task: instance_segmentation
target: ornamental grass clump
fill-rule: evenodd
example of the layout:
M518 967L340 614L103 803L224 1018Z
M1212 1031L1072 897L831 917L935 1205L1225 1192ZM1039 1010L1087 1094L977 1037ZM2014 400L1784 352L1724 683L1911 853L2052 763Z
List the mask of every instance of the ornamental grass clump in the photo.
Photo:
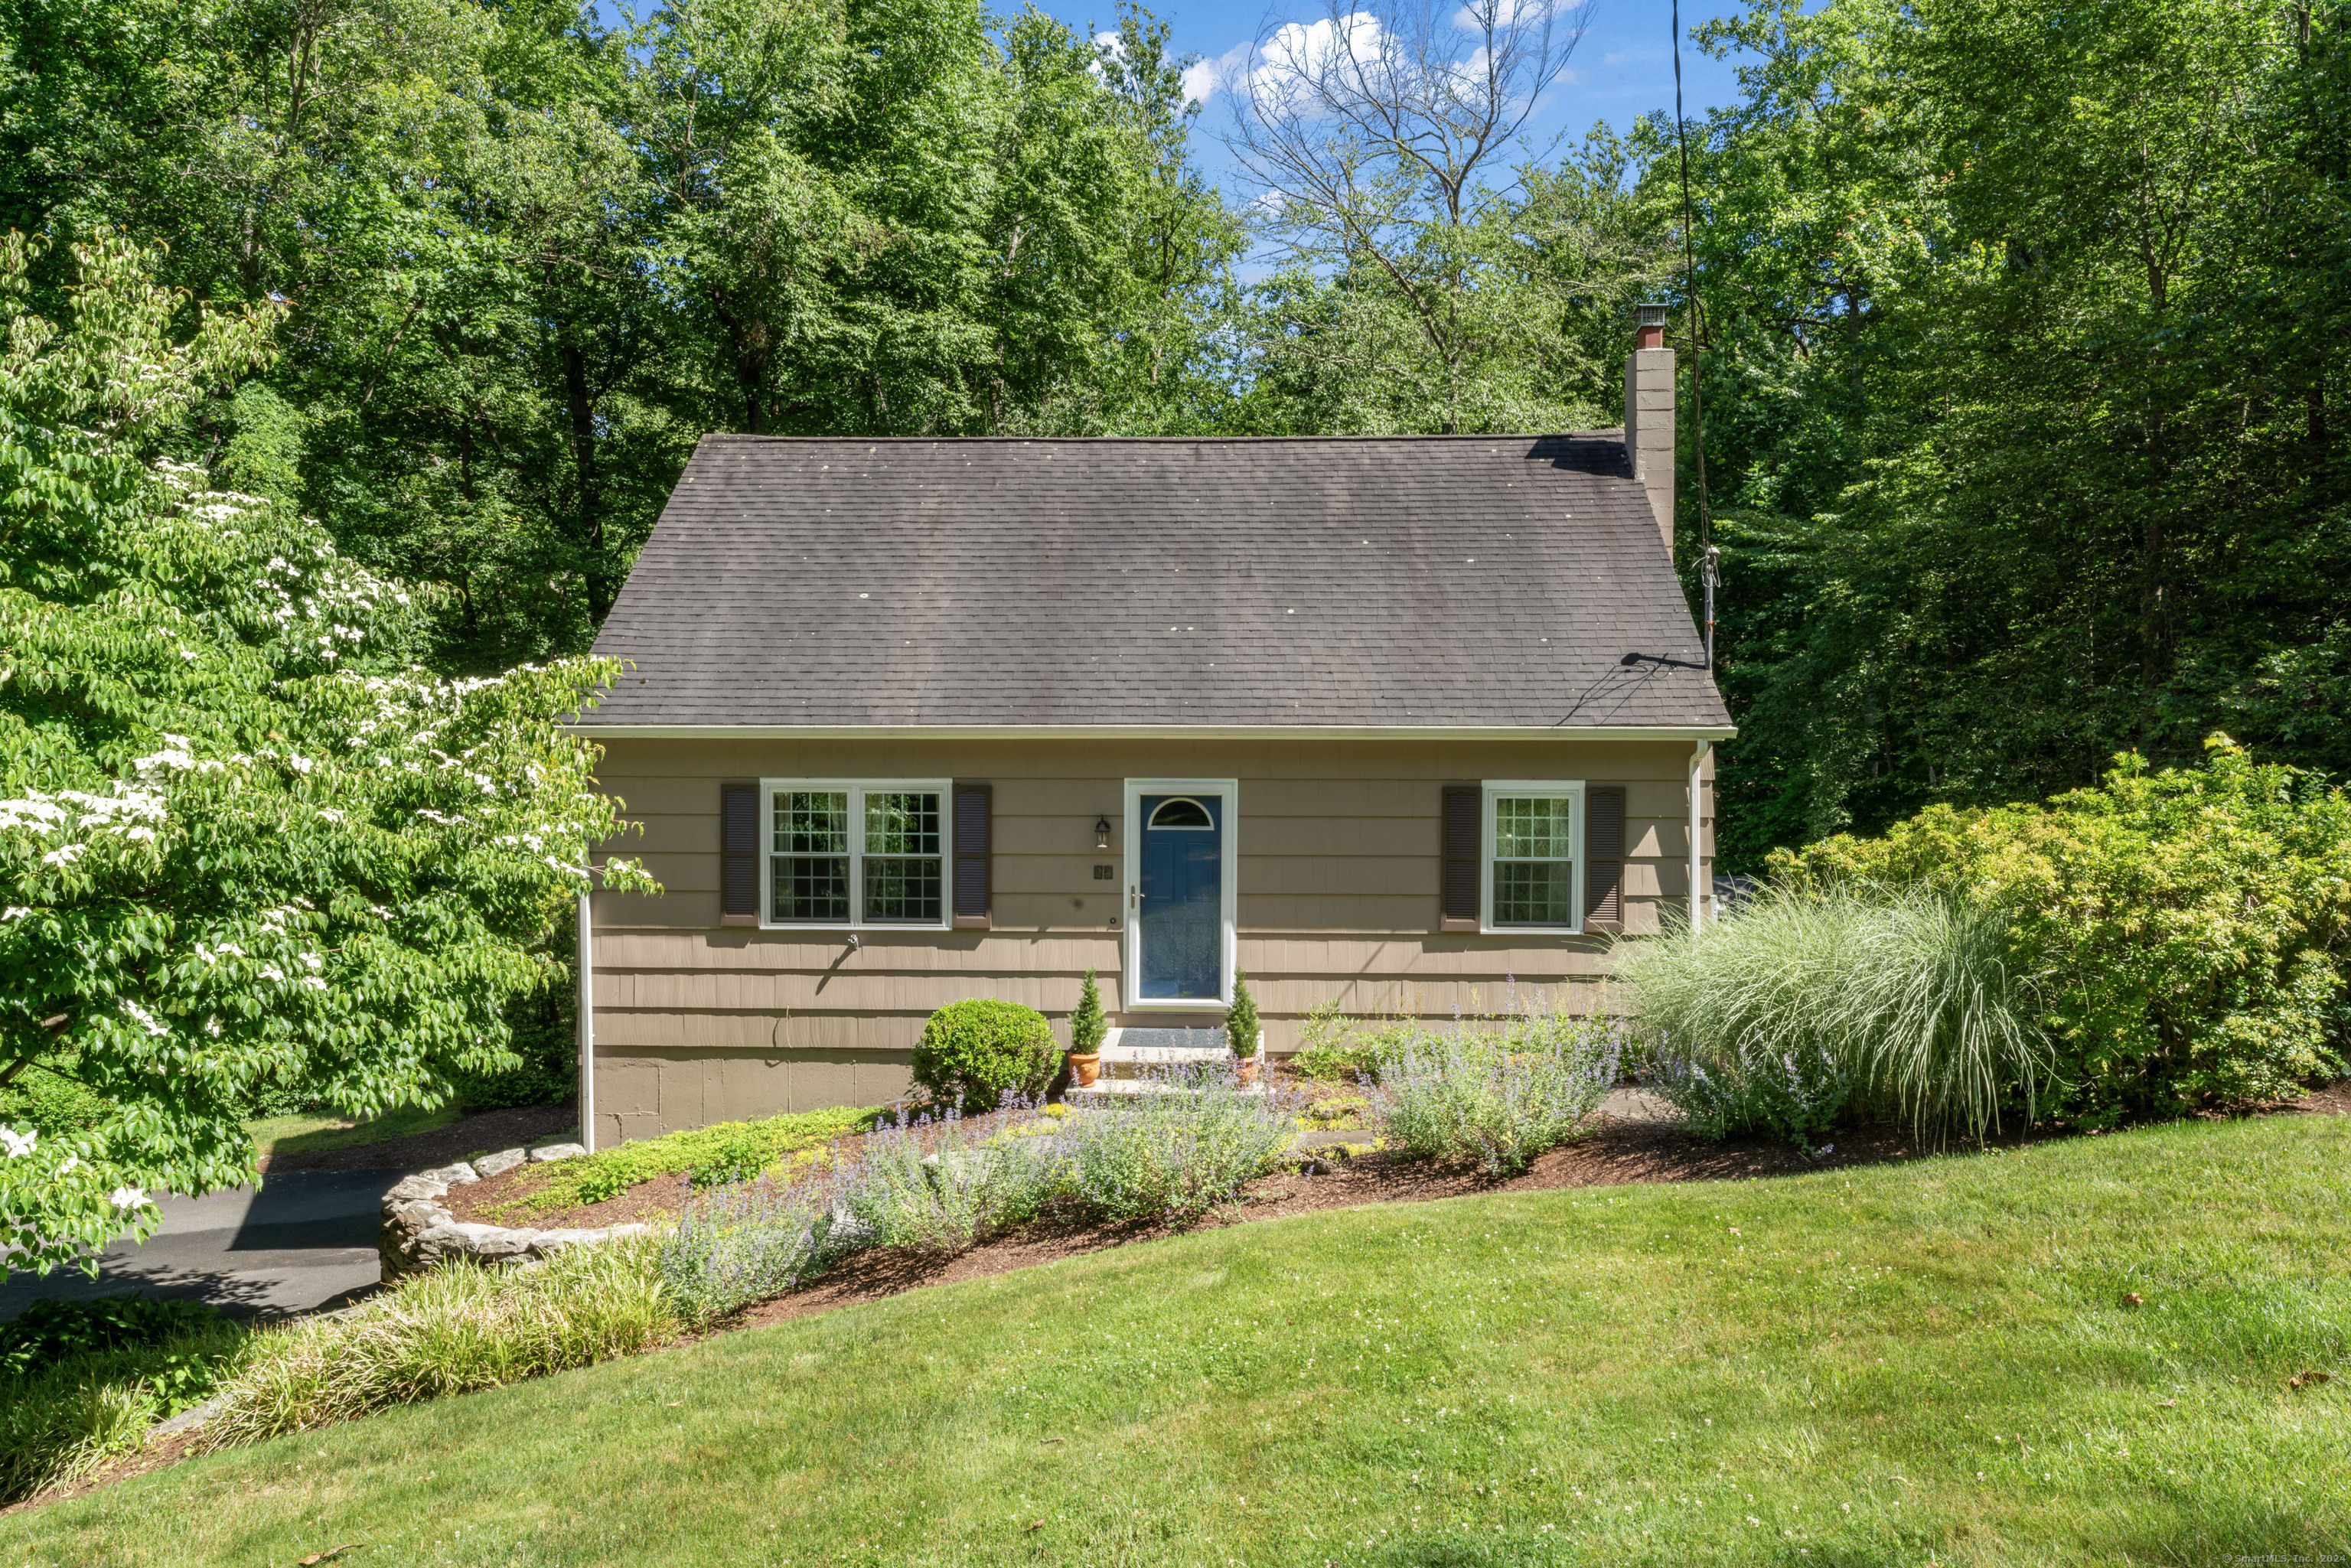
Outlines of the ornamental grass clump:
M1252 1092L1241 1086L1232 1067L1169 1070L1146 1076L1147 1089L1069 1115L1059 1142L1067 1160L1069 1191L1075 1204L1097 1218L1118 1221L1155 1217L1186 1223L1236 1197L1243 1185L1272 1170L1290 1136L1299 1104L1294 1095L1276 1092Z
M1823 1103L1836 1086L1938 1134L1956 1129L1979 1137L1999 1125L2004 1106L2028 1117L2044 1073L2045 1041L2030 1017L2031 987L2011 972L2008 914L1942 889L1847 886L1767 889L1697 934L1684 928L1625 947L1619 976L1628 985L1657 1088L1688 1114L1696 1131L1769 1132L1807 1142L1823 1133L1835 1112Z
M1475 1161L1489 1175L1516 1174L1540 1154L1583 1132L1618 1076L1624 1049L1624 1030L1615 1020L1553 1010L1541 991L1520 994L1514 987L1510 1001L1501 1013L1406 1032L1387 1056L1374 1097L1374 1111L1384 1138L1404 1151L1426 1159Z
M492 1269L456 1262L417 1276L363 1303L348 1318L311 1318L256 1334L242 1369L221 1388L218 1410L195 1430L202 1449L218 1449L359 1417L387 1407L490 1388L648 1350L671 1340L685 1326L663 1281L659 1239L637 1236L565 1249L538 1266Z

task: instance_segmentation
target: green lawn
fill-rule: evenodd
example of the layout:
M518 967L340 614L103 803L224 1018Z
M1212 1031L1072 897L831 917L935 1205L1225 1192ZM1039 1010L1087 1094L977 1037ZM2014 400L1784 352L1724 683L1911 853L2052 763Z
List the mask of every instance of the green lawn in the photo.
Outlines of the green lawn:
M287 1154L360 1146L427 1131L453 1123L462 1114L458 1107L452 1105L434 1110L405 1107L363 1120L335 1115L300 1113L263 1119L247 1124L259 1155Z
M1494 1563L2206 1563L2351 1551L2351 1377L2290 1392L2283 1380L2308 1366L2351 1373L2351 1119L2314 1118L2173 1127L1985 1155L1753 1184L1575 1190L1356 1210L1193 1235L864 1306L193 1462L0 1523L0 1563L268 1564L357 1541L371 1563L1474 1565Z

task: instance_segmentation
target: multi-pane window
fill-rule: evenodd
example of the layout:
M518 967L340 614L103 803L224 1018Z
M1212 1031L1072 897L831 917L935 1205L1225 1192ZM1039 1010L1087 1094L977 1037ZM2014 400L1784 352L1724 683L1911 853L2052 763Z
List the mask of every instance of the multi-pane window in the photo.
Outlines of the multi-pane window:
M1493 927L1573 929L1577 922L1574 879L1579 790L1571 786L1494 786L1488 792L1489 925Z
M876 923L939 924L943 907L943 852L939 793L924 791L884 790L867 792L863 798L864 847L862 854L864 919Z
M777 925L946 925L946 841L942 787L892 784L807 786L782 784L770 786L769 919Z

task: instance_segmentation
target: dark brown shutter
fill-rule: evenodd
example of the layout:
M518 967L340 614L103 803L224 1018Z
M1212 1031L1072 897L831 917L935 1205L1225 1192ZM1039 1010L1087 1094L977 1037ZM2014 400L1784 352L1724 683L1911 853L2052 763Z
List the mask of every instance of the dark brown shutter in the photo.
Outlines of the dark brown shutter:
M1586 792L1585 892L1585 929L1618 933L1623 929L1622 880L1625 842L1625 789L1622 787L1591 787Z
M1475 931L1479 928L1480 855L1482 790L1479 785L1448 784L1443 787L1441 931Z
M721 785L721 925L757 925L758 922L758 787L751 782L733 782Z
M992 805L992 784L957 781L954 787L954 841L953 925L957 928L987 929L991 925L990 844Z

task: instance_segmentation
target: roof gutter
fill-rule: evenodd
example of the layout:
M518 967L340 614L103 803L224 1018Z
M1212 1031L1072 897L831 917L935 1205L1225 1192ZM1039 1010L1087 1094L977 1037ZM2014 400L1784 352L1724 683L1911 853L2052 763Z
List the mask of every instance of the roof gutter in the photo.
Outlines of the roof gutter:
M606 724L575 722L558 727L566 732L590 737L738 740L768 739L1332 739L1557 740L1712 742L1735 737L1735 726L1613 727L1574 726L1509 727L1311 726L1118 726L919 725L808 726Z

